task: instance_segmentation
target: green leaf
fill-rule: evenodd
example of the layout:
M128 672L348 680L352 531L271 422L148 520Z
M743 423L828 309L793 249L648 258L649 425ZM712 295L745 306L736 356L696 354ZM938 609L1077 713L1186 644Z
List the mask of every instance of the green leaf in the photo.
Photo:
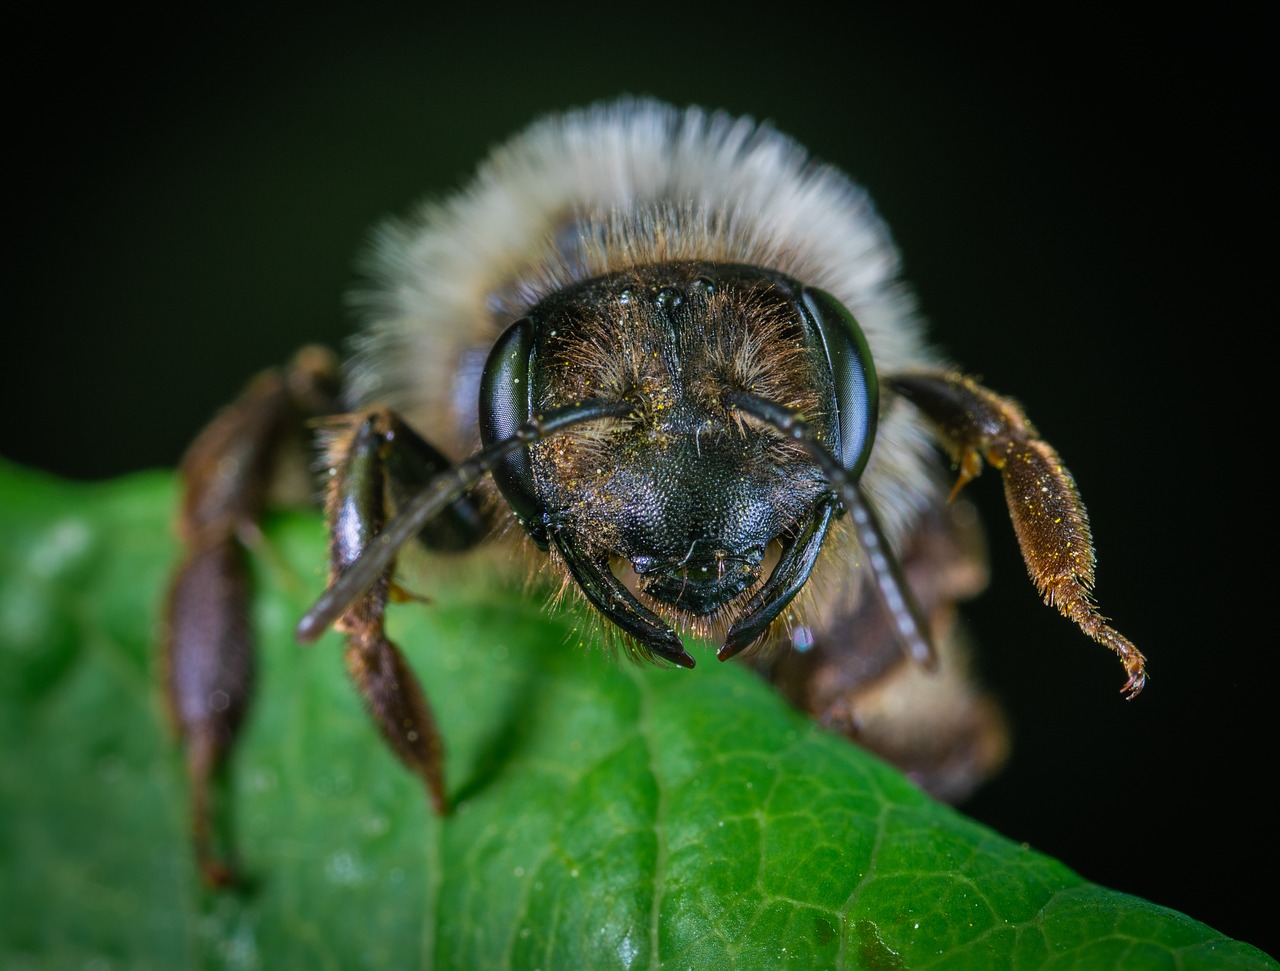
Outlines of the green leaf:
M793 712L746 668L703 662L694 672L615 663L582 632L596 629L575 612L548 609L520 588L493 584L481 559L430 559L421 580L432 601L395 606L391 629L422 676L448 742L448 778L458 811L443 822L430 814L422 788L387 753L346 679L335 634L306 649L292 642L292 626L323 583L324 533L315 515L276 516L254 561L262 591L256 611L262 642L258 695L232 771L237 839L254 887L242 893L206 893L192 864L183 762L167 728L156 677L159 616L176 547L170 531L176 486L167 472L83 486L0 465L0 801L0 861L0 963L7 968L778 968L1274 968L1275 960L1186 916L1086 882L1061 864L1020 846L927 799L890 768Z

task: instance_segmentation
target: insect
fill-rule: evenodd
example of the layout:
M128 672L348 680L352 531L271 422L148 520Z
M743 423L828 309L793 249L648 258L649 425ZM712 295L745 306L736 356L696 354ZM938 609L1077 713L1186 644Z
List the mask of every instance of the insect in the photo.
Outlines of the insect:
M492 153L466 189L381 228L361 302L368 320L345 364L321 348L305 348L288 367L264 372L195 441L182 461L184 558L172 579L165 650L169 699L190 767L195 848L207 881L219 885L235 876L211 832L210 779L231 748L248 703L254 665L243 542L277 486L286 445L317 429L331 557L329 586L297 628L302 641L335 627L345 635L347 668L387 744L424 783L437 812L448 810L442 738L411 666L383 630L398 554L410 541L447 551L505 542L557 570L563 590L583 598L633 657L692 669L688 635L715 639L720 661L742 656L804 709L901 766L938 797L957 800L1000 765L1007 740L999 711L966 674L954 606L986 585L981 535L958 491L988 464L999 470L1028 572L1045 600L1122 660L1128 698L1146 683L1145 657L1102 618L1092 603L1094 552L1087 516L1070 473L1013 400L977 384L927 344L889 236L863 189L770 126L714 112L627 98L543 119Z

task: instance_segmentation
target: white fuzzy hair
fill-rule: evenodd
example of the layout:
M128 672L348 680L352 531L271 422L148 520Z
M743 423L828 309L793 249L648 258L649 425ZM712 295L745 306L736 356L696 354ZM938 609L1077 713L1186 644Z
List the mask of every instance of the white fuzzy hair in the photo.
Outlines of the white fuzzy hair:
M900 256L865 191L834 167L818 163L794 139L752 119L694 108L680 109L647 99L622 99L544 118L492 152L465 189L382 228L370 264L373 287L356 296L368 319L348 372L352 408L387 404L456 459L478 445L476 407L483 356L505 327L551 289L632 263L670 259L715 259L776 270L835 295L857 318L880 374L941 363L924 341L912 296L899 278ZM912 408L886 407L863 485L896 542L923 506L938 501L938 468L923 425ZM583 230L581 238L608 239L564 255L563 233Z

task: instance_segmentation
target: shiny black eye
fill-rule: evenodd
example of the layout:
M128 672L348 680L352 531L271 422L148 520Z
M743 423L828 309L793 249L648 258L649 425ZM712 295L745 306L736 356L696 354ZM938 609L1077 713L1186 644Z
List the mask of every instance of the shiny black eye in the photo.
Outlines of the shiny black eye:
M862 472L869 457L878 419L878 382L867 343L859 325L849 310L829 294L816 288L804 287L801 292L801 301L805 314L830 367L834 388L836 418L834 431L838 449L832 449L842 466L856 479Z
M532 362L534 347L535 323L529 316L513 323L496 342L487 359L482 376L479 405L479 423L482 442L487 446L510 438L533 415ZM519 448L493 469L492 478L521 523L541 549L548 549L549 542L545 526L545 505L537 495L529 452Z

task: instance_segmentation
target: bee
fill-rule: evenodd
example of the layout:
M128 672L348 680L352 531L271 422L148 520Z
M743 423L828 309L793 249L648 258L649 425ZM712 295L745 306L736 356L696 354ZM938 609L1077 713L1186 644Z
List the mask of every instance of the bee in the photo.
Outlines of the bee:
M900 766L935 796L955 802L1001 766L1008 736L999 708L969 674L955 607L987 585L982 533L960 491L988 463L1000 473L1028 573L1044 599L1121 659L1130 699L1146 684L1146 658L1104 620L1093 603L1094 551L1086 512L1070 473L1013 400L984 387L928 343L889 233L863 189L767 123L643 99L621 99L542 119L494 151L463 190L379 229L358 303L367 319L345 362L316 346L260 376L194 440L181 464L183 558L171 581L164 648L168 698L190 769L194 842L206 880L219 885L235 877L211 835L210 780L230 750L251 696L253 657L244 546L305 429L315 431L330 540L329 585L297 627L304 642L333 627L345 634L347 670L388 746L423 782L437 812L448 811L442 737L412 668L383 628L401 551L409 544L453 552L504 543L556 572L560 596L582 597L630 657L693 669L686 638L712 639L720 661L743 658L810 714Z

